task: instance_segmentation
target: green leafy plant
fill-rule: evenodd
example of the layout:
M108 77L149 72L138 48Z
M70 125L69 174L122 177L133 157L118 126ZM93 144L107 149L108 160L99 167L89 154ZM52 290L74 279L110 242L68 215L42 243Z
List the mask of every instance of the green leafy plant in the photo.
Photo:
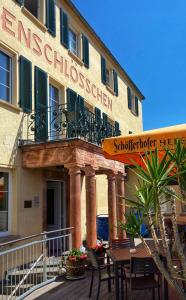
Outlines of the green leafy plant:
M165 154L161 155L156 148L154 152L145 153L142 159L144 167L135 164L135 169L130 169L138 176L139 181L135 188L136 201L129 199L125 199L130 207L130 211L128 215L126 215L126 224L119 224L120 228L127 231L128 234L134 237L136 236L140 237L147 250L152 256L157 266L170 285L175 288L181 299L186 299L186 294L183 286L178 283L178 281L186 281L186 259L180 239L177 224L177 209L176 202L180 201L186 204L186 149L184 144L177 139L174 150L165 149ZM177 256L177 261L178 259L180 268L174 268L174 263L173 254L169 245L169 241L167 237L165 222L165 215L161 206L167 202L169 202L171 209L170 221L171 221L174 237ZM140 227L146 218L151 234L154 241L155 249L150 248L149 246L140 234ZM172 180L176 181L178 184L180 192L178 195L170 187ZM161 259L162 251L167 263L166 266ZM159 228L160 237L158 238L156 228ZM137 211L138 217L134 217L134 210Z
M131 209L128 214L127 212L125 215L125 217L126 223L124 224L120 222L118 223L118 227L119 227L123 230L125 230L130 237L134 240L135 237L140 237L141 235L141 226L143 222L143 218L141 215L140 211L135 212L137 211L135 209Z
M76 261L83 260L87 259L87 255L88 254L84 253L78 249L72 249L69 254L67 258L67 260L72 261Z

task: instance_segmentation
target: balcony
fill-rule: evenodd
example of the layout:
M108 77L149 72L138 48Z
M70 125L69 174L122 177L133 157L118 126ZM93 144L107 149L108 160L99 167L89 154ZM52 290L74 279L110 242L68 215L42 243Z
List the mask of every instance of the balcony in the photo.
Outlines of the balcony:
M109 137L117 136L121 134L118 126L115 126L108 121L97 116L85 107L84 106L80 108L75 106L70 106L67 104L63 104L53 107L41 107L30 113L24 115L22 138L20 141L20 145L27 145L31 144L56 141L73 139L77 138L96 145L100 146L102 139Z

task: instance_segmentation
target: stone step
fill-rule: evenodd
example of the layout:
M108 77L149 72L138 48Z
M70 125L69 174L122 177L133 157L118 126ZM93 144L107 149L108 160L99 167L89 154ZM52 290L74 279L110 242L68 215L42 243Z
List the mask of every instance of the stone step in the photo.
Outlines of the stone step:
M29 283L33 283L37 281L37 283L38 283L42 282L43 278L43 269L41 266L40 268L36 268L32 270L25 281ZM24 269L26 270L12 271L10 274L9 272L7 277L9 281L10 282L17 283L21 281L21 280L29 271L29 269ZM61 271L64 271L64 269L59 269L58 267L54 267L52 266L51 268L47 267L46 272L47 270L47 277L51 277L50 278L60 275L61 275Z
M8 284L3 286L3 295L1 295L1 296L3 300L3 296L4 294L4 298L5 300L7 295L11 295L11 294L16 287L16 285L11 285L10 283ZM32 285L34 284L23 284L25 285L21 285L19 289L16 292L16 296L17 296L21 295L27 291L34 286ZM11 299L13 299L12 297Z

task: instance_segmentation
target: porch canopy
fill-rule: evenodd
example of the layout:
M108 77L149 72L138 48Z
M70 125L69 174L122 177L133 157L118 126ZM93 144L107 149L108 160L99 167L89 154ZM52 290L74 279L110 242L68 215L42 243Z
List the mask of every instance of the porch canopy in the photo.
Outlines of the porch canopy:
M181 139L182 143L186 144L186 124L183 124L154 130L146 131L140 133L104 139L102 143L102 147L106 158L119 161L129 165L136 164L143 165L141 157L144 153L150 151L154 151L157 147L160 157L164 153L166 148L173 150L174 148L176 139Z

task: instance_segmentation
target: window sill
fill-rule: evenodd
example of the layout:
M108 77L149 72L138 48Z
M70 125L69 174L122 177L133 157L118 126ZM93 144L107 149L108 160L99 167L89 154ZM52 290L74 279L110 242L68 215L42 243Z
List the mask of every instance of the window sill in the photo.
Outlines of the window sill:
M47 27L40 21L31 13L23 6L21 9L24 15L26 16L36 25L44 32L48 31L47 30Z
M74 60L81 66L85 65L84 64L82 60L77 56L69 50L68 49L68 53L70 57Z
M106 88L111 94L115 96L115 93L113 89L107 84L106 83Z
M130 109L131 113L135 116L138 117L139 115L135 113L132 109Z
M22 112L22 109L15 105L7 102L1 99L0 100L0 107L6 108L14 111L18 113Z

